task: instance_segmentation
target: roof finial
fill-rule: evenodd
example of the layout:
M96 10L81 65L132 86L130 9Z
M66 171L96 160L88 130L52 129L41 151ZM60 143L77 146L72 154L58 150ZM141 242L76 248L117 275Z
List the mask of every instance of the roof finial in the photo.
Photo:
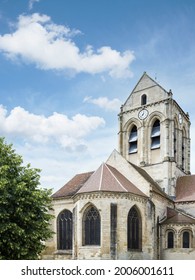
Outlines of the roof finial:
M172 96L173 94L171 88L168 93L169 96Z

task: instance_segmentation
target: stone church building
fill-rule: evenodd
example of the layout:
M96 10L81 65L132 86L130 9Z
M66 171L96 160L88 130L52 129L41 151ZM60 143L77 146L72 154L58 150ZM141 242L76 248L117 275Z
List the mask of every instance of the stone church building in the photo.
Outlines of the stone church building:
M145 260L154 259L195 259L195 175L190 175L190 122L188 113L185 113L174 99L171 91L167 91L153 79L144 73L124 104L121 106L119 116L118 151L114 150L106 161L94 171L76 175L52 196L55 220L53 220L52 227L54 234L52 239L48 240L46 249L43 255L43 259L141 259Z

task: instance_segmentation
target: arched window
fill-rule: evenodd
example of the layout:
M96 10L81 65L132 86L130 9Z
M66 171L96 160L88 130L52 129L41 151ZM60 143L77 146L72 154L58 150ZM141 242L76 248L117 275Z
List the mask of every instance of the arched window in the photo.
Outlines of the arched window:
M153 125L151 133L151 149L155 149L160 148L160 121L158 120L156 120Z
M63 210L59 215L57 220L58 224L58 250L65 250L72 249L72 213L68 210Z
M175 127L174 129L174 156L176 163L177 161L177 131Z
M129 136L129 154L134 153L138 152L137 151L137 141L138 137L137 132L137 127L134 125L131 130Z
M173 231L168 231L167 236L167 248L174 248L174 235Z
M188 231L184 231L183 234L182 247L185 248L189 248L190 246L190 233Z
M128 214L127 225L127 242L128 250L135 249L141 249L141 241L142 233L141 218L135 206L131 208Z
M83 217L83 245L100 245L100 232L101 224L99 211L93 206L91 206L86 209L86 210Z
M185 171L185 163L186 149L186 143L185 138L186 140L186 134L184 129L182 132L182 170Z
M141 105L145 105L147 102L147 95L145 94L144 93L141 97Z

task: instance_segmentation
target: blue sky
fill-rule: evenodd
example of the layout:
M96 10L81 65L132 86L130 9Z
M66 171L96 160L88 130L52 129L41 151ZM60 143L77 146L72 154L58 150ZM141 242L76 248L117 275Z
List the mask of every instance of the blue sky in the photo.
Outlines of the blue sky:
M22 155L25 163L31 162L32 167L42 168L41 181L42 186L56 189L60 187L76 173L94 170L106 159L117 145L118 122L117 115L121 104L125 101L144 71L154 78L167 90L172 89L174 99L180 104L184 111L189 112L191 121L192 157L191 170L195 174L195 164L193 159L195 154L195 114L194 110L195 74L195 1L191 0L166 0L162 1L144 0L54 0L21 0L17 1L11 0L0 0L0 103L0 134L6 138L8 143L12 143L17 152Z

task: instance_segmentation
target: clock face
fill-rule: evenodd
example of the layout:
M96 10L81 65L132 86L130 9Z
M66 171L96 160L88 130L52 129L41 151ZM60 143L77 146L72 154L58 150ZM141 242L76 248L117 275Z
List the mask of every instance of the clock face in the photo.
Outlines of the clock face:
M148 111L145 109L141 110L138 114L138 117L143 120L144 119L148 116Z

